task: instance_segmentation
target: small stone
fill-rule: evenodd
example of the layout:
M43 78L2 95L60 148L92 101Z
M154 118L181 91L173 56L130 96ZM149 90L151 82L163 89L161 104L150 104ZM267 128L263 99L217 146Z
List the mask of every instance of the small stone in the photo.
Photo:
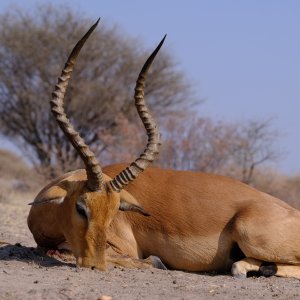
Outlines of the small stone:
M107 295L103 295L96 300L112 300L112 297Z

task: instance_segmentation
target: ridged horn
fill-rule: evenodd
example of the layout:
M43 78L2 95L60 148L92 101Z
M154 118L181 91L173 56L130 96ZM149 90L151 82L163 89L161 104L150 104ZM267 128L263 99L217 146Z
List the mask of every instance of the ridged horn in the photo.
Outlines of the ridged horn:
M76 60L81 49L98 24L99 19L77 43L69 56L56 85L50 102L52 114L53 113L58 124L77 152L79 154L85 165L87 176L87 187L92 191L101 190L104 185L104 182L100 165L96 158L94 153L88 147L70 122L64 111L64 98L66 91Z
M133 162L125 169L118 174L114 179L110 181L110 185L114 191L119 192L130 182L132 181L152 163L155 159L159 153L160 139L160 133L158 127L155 122L151 114L146 105L144 97L144 91L146 76L149 69L155 57L159 51L166 37L166 34L157 47L149 57L145 63L140 73L136 82L135 92L134 96L136 108L146 130L148 137L148 142L146 147L143 153Z

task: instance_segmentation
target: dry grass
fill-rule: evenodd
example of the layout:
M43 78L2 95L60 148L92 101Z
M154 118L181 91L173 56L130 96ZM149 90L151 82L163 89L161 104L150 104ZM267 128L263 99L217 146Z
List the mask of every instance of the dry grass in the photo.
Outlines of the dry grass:
M32 199L44 183L41 177L35 172L33 168L26 164L22 158L18 156L13 153L6 150L0 150L0 202L15 201L21 201L25 199Z

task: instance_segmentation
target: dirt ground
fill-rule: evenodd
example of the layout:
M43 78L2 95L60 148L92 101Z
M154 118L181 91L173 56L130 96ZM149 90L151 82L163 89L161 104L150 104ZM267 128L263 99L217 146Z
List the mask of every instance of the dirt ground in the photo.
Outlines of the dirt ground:
M0 202L0 240L11 244L0 244L0 299L99 299L105 295L110 296L114 299L251 299L300 299L300 281L296 279L252 277L245 279L234 279L230 275L196 274L175 271L153 270L135 270L115 268L107 272L78 268L72 263L67 263L59 261L41 254L35 249L35 243L27 227L26 220L29 208L26 204L33 199L25 199L6 202Z

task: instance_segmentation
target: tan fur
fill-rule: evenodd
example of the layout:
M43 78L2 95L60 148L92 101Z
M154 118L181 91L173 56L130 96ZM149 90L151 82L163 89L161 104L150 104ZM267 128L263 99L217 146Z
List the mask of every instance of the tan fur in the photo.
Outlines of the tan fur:
M154 266L164 267L158 259L150 256L157 256L170 268L191 271L223 271L231 268L234 276L245 276L249 270L259 271L266 275L290 276L300 278L300 272L297 266L300 262L300 237L298 233L300 222L300 213L280 200L258 191L237 181L221 176L184 171L164 170L157 168L147 168L159 153L160 135L158 128L145 103L144 96L144 87L147 72L164 41L165 36L145 63L138 77L135 90L135 104L148 136L148 143L143 153L127 168L123 165L108 166L103 170L106 175L102 176L101 167L95 156L72 126L63 109L64 96L76 59L82 46L98 24L99 19L73 48L52 95L51 109L60 127L84 162L88 176L85 170L79 170L65 174L46 186L36 197L28 217L28 225L38 245L50 248L59 248L67 244L75 256L79 266L95 268L106 270L108 264L142 268ZM145 172L136 178L144 169ZM129 183L128 188L123 189Z
M85 189L85 170L80 170L66 174L42 190L36 198L35 202L64 197L63 203L51 201L47 204L33 205L28 218L28 224L37 243L42 246L54 247L66 240L70 245L79 265L105 269L108 262L125 266L145 267L149 264L136 261L152 255L158 256L169 268L192 271L222 271L230 269L234 260L232 256L233 248L237 245L247 258L233 266L246 272L252 268L243 266L250 261L258 261L255 268L263 262L277 262L282 271L284 265L296 265L300 263L300 212L280 200L263 193L235 180L222 176L186 171L165 170L157 168L149 168L120 194L110 191L89 194ZM137 204L151 215L147 217L135 212L126 212L118 211L118 206L123 198L130 203ZM90 218L88 222L80 217L75 209L75 202L83 197L90 212ZM123 165L114 165L104 168L105 180L108 181L126 167ZM291 277L300 277L300 270L293 268ZM289 277L288 268L276 275Z

